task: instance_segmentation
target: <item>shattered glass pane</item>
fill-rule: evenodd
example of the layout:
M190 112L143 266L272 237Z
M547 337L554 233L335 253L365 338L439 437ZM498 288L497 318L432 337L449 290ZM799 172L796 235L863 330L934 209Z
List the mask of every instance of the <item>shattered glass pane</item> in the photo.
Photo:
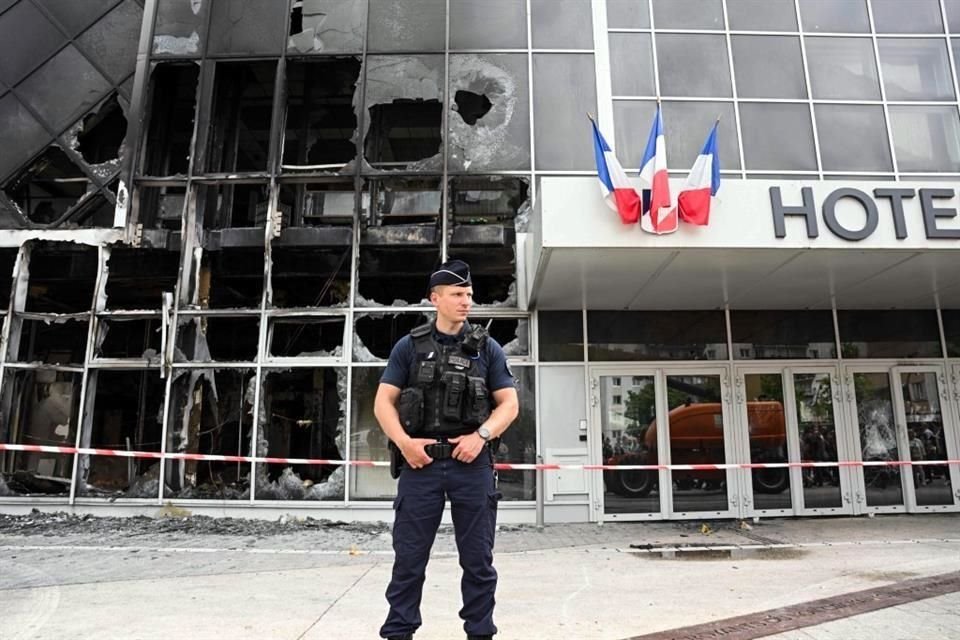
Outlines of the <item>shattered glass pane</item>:
M444 51L446 35L446 0L392 0L388 2L378 1L370 2L368 19L369 23L368 49L373 52L390 51L418 52L423 51Z
M30 244L29 285L25 308L25 312L56 313L66 313L89 312L92 307L95 282L99 269L97 248L75 244L37 241Z
M143 8L132 0L126 0L82 34L78 40L81 49L97 63L114 83L120 83L135 70L140 30L143 19Z
M474 0L450 0L450 48L454 50L461 49L525 49L527 45L527 25L526 0L485 0L481 3Z
M451 245L449 249L449 259L460 259L469 263L474 290L474 303L480 305L516 306L515 245L511 243L505 246L485 246Z
M94 357L106 359L144 359L159 362L160 352L162 346L161 335L161 322L159 318L122 318L113 317L98 319L99 333Z
M90 424L89 447L105 449L160 452L161 447L163 408L165 383L157 370L99 370L91 375L91 384L95 380L96 387L93 396L93 406L85 409L94 413ZM155 460L104 456L81 456L78 486L78 494L91 496L108 495L127 497L159 497L159 462ZM136 487L132 495L125 495L126 490Z
M335 182L295 183L281 185L279 204L283 218L282 227L320 227L332 225L352 225L355 205L355 194L352 180ZM367 212L365 201L363 213Z
M529 321L524 318L515 318L493 317L478 315L470 315L469 320L470 324L483 326L488 329L489 334L503 349L507 356L520 357L530 355Z
M49 370L6 370L3 381L3 415L9 418L0 423L0 441L9 444L60 446L71 447L75 445L82 374ZM35 452L1 452L0 457L0 472L10 490L17 495L65 495L69 493L73 467L73 455Z
M56 225L62 221L64 216L89 190L90 183L87 177L58 146L50 146L45 152L4 187L4 192L19 208L20 212L32 222L41 225Z
M153 40L153 54L160 54L184 56L198 55L201 51L205 33L210 4L209 0L167 0L158 3Z
M355 362L387 361L394 344L412 329L429 321L422 313L394 313L392 314L357 314L355 322L355 333L358 339L354 341L353 358Z
M202 213L204 228L211 229L249 227L264 228L268 216L269 196L267 184L238 184L223 183L216 185L203 185L199 187L198 203L198 212Z
M531 0L532 46L536 49L593 49L592 12L590 0Z
M341 368L298 368L293 370L268 372L265 377L262 397L264 403L266 454L272 457L343 460L345 451L346 370ZM259 466L256 498L264 500L342 500L344 496L344 467L329 465L291 465L274 463Z
M18 82L39 63L59 48L65 38L31 2L21 2L0 15L0 42L7 43L0 58L0 80L10 87Z
M352 379L351 400L350 449L352 459L358 460L389 461L388 441L378 424L373 412L374 399L383 367L354 367ZM350 500L379 500L392 499L396 494L396 481L390 477L389 469L385 467L354 467L351 471Z
M176 361L219 362L251 362L257 359L259 339L259 319L255 317L185 316L181 315L177 335Z
M146 228L167 229L177 231L181 229L186 196L186 187L169 186L171 187L139 187L139 222Z
M296 0L293 5L290 35L288 42L288 53L322 53L359 52L363 50L365 0Z
M9 302L12 285L12 276L14 267L19 252L17 248L0 248L0 313L5 313L9 306Z
M593 170L593 151L589 136L568 136L570 124L583 121L586 113L594 113L596 109L596 88L594 59L592 55L576 54L533 54L533 75L537 80L534 86L534 108L537 115L535 122L536 170ZM572 93L568 87L578 87L578 91Z
M516 379L520 406L520 412L517 418L503 435L496 456L496 462L531 464L536 462L536 416L535 369L531 366L514 366L512 370ZM536 489L536 471L499 471L498 476L498 489L503 495L504 500L511 501L534 500Z
M199 66L191 64L160 64L153 72L151 79L150 104L150 123L144 156L144 174L153 176L185 175L188 170L195 115L196 96L199 73Z
M328 306L343 306L348 303L350 292L351 247L347 246L332 247L319 251L315 248L296 248L274 245L272 252L272 306L276 308L287 308Z
M429 275L440 262L440 252L437 246L421 246L395 247L361 247L359 262L357 306L377 306L381 305L404 306L411 304L418 304L427 297L427 286Z
M265 171L267 167L276 66L275 62L232 63L222 62L217 64L211 130L209 136L209 149L208 170L215 173L241 171Z
M119 169L118 162L121 148L127 132L127 121L115 93L95 112L87 115L76 125L76 149L89 165L101 165L112 161L115 166L103 168L111 173ZM96 170L98 179L107 179L107 174Z
M373 215L370 224L378 226L411 225L423 225L436 227L439 223L439 217L442 207L442 193L439 178L400 178L385 180L370 180L368 184L369 198L375 203L371 211ZM409 237L408 242L419 242L419 237ZM403 241L399 234L393 241ZM398 234L405 233L397 229Z
M192 369L179 371L171 392L167 452L249 456L251 452L251 440L254 418L253 412L255 373L249 369ZM163 494L165 498L237 500L249 500L250 463L209 461L169 460L167 464Z
M110 84L73 45L68 45L49 61L23 81L19 87L19 93L40 115L53 130L60 131L94 106L111 88Z
M108 263L108 277L106 283L106 309L160 309L162 305L162 293L174 291L179 270L180 254L174 251L116 246L112 248Z
M241 248L231 248L218 251L204 251L198 293L198 303L201 308L260 308L264 274L264 253L262 248L249 249Z
M61 365L80 364L84 363L89 325L88 320L51 319L47 320L25 319L14 316L13 329L19 328L19 349L13 351L14 339L11 335L11 359L21 362L38 362Z
M4 177L20 166L24 159L32 156L44 146L50 139L50 135L44 129L19 102L11 93L0 98L0 148L8 151L0 155L0 178Z
M521 170L530 168L529 83L527 77L527 56L522 54L484 54L480 55L451 55L450 60L450 95L455 99L450 103L449 130L449 171Z
M76 0L33 0L48 11L66 30L73 37L99 18L116 3L116 0L84 0L80 3Z
M364 121L363 137L366 161L376 168L439 171L442 167L441 136L444 65L443 56L369 56L367 60L365 106L368 116Z
M284 46L285 39L284 32L287 16L286 12L277 0L207 0L213 2L213 13L210 30L209 45L209 53L248 54L280 54Z
M502 176L465 176L451 179L449 192L450 196L450 211L455 225L483 225L496 224L513 227L515 219L528 204L529 183L526 179Z
M277 358L306 357L329 357L342 353L344 337L345 317L330 316L313 318L278 318L271 321L270 330L270 355Z
M360 61L355 58L326 58L319 60L290 62L287 69L287 114L283 156L284 169L299 166L338 168L354 159L357 155L356 140L357 117L353 105L354 94L360 73Z

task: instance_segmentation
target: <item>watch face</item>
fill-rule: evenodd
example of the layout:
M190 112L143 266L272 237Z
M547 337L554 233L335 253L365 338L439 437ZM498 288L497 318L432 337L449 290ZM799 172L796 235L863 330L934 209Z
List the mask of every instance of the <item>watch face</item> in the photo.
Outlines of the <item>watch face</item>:
M484 440L488 440L490 437L490 433L488 429L484 427L479 427L481 428L478 428L477 432Z

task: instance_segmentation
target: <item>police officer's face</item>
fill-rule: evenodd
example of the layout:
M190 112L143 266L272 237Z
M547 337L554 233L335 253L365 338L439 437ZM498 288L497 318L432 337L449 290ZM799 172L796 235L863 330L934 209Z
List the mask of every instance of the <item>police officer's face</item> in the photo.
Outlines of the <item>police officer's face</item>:
M472 306L473 294L473 287L460 287L449 285L440 285L431 294L431 301L437 309L437 314L452 322L462 322L466 320Z

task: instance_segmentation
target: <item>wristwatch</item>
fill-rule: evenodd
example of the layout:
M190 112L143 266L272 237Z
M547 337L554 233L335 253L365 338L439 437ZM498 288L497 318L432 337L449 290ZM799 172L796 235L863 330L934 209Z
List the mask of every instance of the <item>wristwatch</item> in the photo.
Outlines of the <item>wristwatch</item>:
M480 426L476 432L485 442L489 442L491 435L490 431L484 426Z

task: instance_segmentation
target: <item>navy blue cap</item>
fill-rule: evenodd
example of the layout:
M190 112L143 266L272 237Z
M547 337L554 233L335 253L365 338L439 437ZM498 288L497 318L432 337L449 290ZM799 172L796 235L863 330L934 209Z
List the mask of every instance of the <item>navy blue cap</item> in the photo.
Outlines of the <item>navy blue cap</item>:
M443 285L449 285L466 287L472 285L469 265L463 261L454 259L446 262L442 264L431 274L428 287L430 289L436 286Z

